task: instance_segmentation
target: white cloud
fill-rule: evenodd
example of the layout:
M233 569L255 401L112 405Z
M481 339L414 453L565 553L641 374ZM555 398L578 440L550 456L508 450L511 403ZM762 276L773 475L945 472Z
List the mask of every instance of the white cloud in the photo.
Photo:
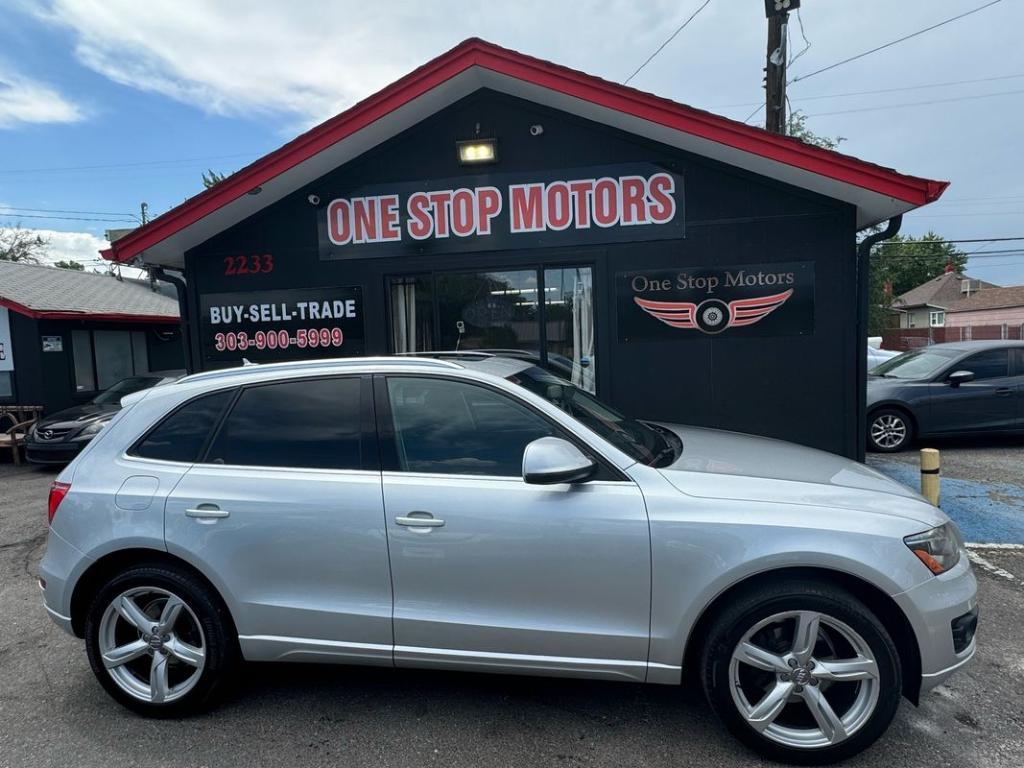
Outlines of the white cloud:
M52 265L59 261L75 261L81 263L87 271L106 272L110 263L100 257L99 251L110 246L105 238L83 231L64 231L28 228L21 228L31 234L41 236L48 244L41 263ZM122 274L126 277L139 277L144 274L143 270L122 266Z
M590 0L554 8L548 0L523 0L513 3L462 3L455 5L404 0L381 3L347 0L286 4L253 0L222 0L214 4L203 0L151 0L141 14L136 0L54 0L35 8L38 18L73 31L76 57L84 65L120 84L162 94L214 114L288 113L306 123L324 119L382 87L470 35L480 35L540 56L557 56L562 62L621 79L630 63L674 22L678 9L668 0L598 2ZM636 53L627 61L607 56L629 38Z
M85 113L81 106L66 98L51 86L18 73L0 61L0 129L15 127L24 124L73 123L84 119Z

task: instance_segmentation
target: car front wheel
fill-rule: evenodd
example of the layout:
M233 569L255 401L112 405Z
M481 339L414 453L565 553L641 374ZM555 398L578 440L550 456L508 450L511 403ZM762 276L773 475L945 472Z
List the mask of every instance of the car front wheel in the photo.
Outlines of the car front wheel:
M880 452L898 452L908 447L913 438L913 426L908 416L902 410L887 408L873 412L868 419L868 441L870 449Z
M702 679L709 702L732 733L758 752L771 759L804 764L823 764L845 759L868 747L886 730L897 710L901 693L901 670L894 644L882 625L866 606L846 591L824 584L788 582L750 592L723 611L711 627L702 658Z
M103 687L123 705L143 715L161 717L193 714L207 707L228 677L238 655L226 609L208 586L186 570L166 565L137 566L114 578L99 591L87 614L85 629L86 648L92 669Z

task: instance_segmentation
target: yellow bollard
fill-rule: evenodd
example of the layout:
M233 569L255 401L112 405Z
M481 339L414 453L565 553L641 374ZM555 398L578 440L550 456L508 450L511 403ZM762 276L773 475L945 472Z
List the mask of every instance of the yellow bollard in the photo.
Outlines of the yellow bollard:
M937 449L929 448L920 449L921 494L933 505L939 506L940 500L940 454Z

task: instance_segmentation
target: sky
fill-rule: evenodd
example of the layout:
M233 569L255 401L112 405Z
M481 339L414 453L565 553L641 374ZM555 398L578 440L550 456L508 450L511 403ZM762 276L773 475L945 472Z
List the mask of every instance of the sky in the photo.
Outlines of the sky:
M141 202L157 215L200 191L203 170L234 171L372 93L471 35L621 83L698 8L705 0L534 0L465 2L408 0L288 2L245 0L0 0L0 225L39 229L50 241L51 259L75 259L97 268L105 229L137 226ZM942 200L904 217L903 232L965 239L1024 236L1024 153L1019 142L1024 119L1024 0L1003 0L972 15L825 72L815 71L990 2L986 0L803 0L800 15L790 14L790 106L806 113L811 131L844 138L841 151L906 173L953 182ZM763 0L712 0L631 82L631 86L743 121L761 103L766 31ZM1001 284L1024 284L1024 240L1010 243L968 244L970 275Z

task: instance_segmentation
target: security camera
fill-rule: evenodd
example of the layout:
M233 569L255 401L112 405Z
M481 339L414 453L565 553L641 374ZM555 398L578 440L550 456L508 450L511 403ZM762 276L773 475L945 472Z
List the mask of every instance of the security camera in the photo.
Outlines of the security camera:
M315 194L311 194L306 198L310 204L315 206L320 204L320 197Z
M530 126L530 132L531 136L540 136L544 131L544 127L540 124L534 124Z

